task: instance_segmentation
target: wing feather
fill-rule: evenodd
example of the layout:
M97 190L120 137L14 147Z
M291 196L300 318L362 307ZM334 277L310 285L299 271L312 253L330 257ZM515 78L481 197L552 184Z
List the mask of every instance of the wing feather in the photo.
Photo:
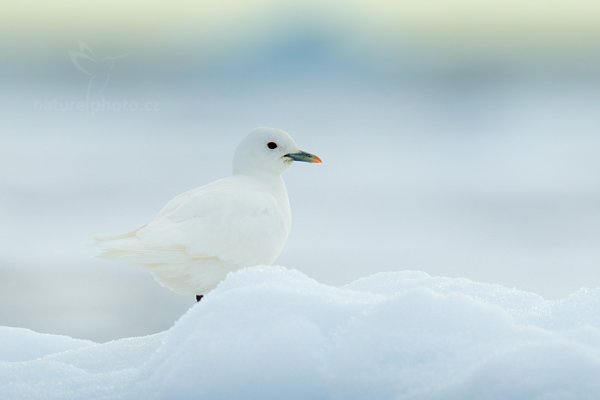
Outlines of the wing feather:
M169 202L152 221L133 233L112 241L104 242L105 255L124 257L131 261L143 264L166 263L179 263L201 258L217 258L228 265L239 266L270 263L277 257L286 241L289 230L289 220L273 195L259 188L225 179L194 190L183 193Z

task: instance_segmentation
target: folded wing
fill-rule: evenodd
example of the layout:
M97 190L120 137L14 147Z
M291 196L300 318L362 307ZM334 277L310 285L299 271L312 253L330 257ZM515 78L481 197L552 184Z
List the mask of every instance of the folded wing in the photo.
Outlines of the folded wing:
M134 263L150 266L154 264L183 264L191 261L215 258L232 268L272 262L277 257L286 241L289 230L289 220L275 198L266 191L226 179L182 194L171 200L151 222L137 230L129 233L99 240L105 257L122 257Z

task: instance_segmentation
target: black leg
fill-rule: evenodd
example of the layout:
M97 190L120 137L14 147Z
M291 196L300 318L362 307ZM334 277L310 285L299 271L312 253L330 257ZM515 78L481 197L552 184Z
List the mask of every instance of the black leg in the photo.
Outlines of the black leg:
M196 295L196 301L199 302L200 302L204 295Z

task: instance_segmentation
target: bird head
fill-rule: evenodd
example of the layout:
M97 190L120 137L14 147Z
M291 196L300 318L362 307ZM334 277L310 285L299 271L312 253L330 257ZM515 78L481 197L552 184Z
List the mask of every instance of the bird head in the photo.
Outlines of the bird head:
M238 146L234 158L233 167L235 174L280 174L291 165L293 161L297 161L313 163L322 163L321 159L317 156L306 152L299 149L292 137L287 132L275 128L261 127L253 130Z

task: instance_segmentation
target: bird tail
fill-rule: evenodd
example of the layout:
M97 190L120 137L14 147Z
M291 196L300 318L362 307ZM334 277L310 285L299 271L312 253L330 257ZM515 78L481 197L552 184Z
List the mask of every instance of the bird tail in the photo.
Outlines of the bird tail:
M97 236L94 238L97 246L99 246L101 251L98 256L106 258L124 257L136 252L136 249L139 249L139 240L136 235L139 229L136 230L116 235L107 235Z
M149 245L137 235L143 227L133 231L121 234L109 236L99 236L95 237L97 246L101 249L97 257L108 258L121 258L133 263L148 266L159 264L174 264L184 262L190 257L186 254L185 249L181 246L167 247L160 247Z

